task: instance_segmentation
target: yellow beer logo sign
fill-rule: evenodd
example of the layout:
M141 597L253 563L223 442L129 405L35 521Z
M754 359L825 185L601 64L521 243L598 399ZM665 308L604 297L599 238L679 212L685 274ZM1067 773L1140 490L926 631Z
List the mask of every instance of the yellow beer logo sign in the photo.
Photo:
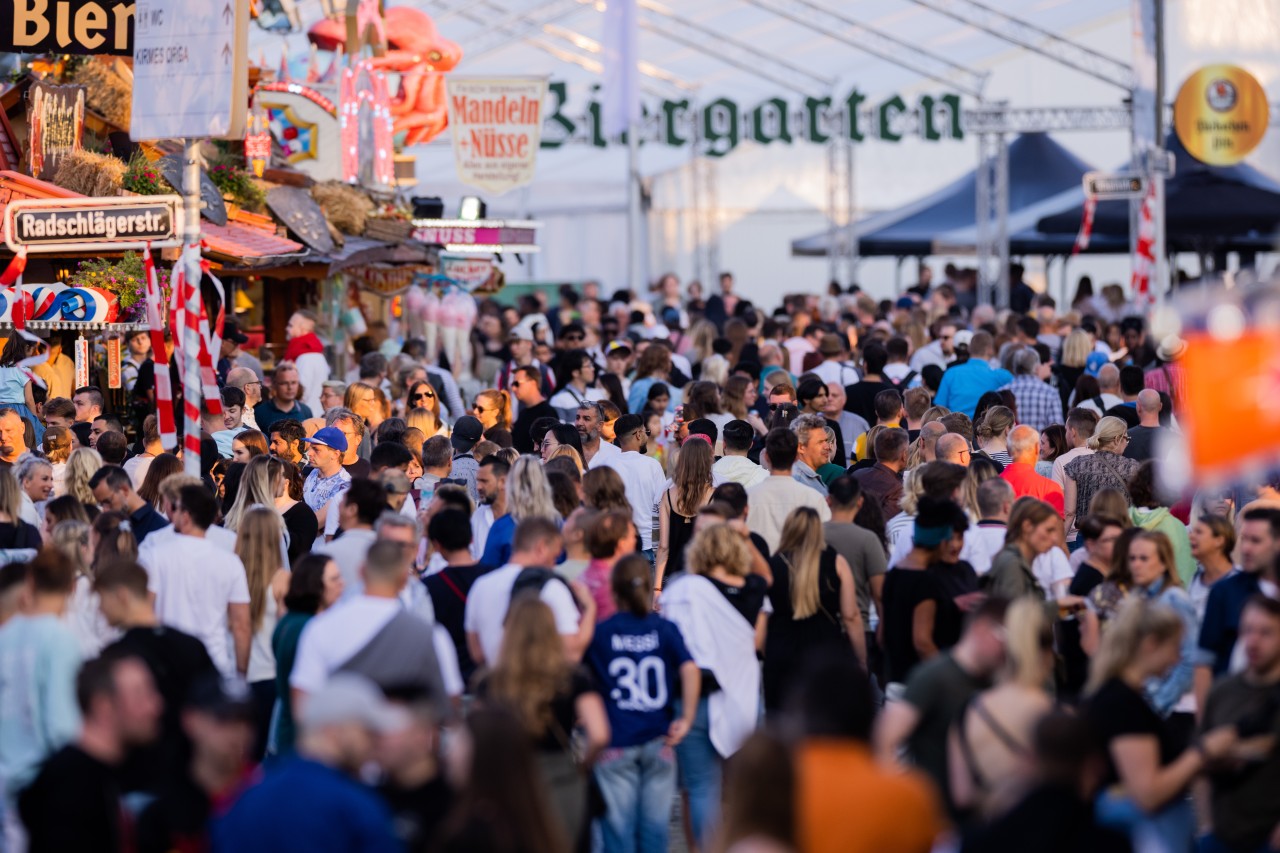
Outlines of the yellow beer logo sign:
M1192 156L1208 165L1227 166L1241 162L1260 142L1264 135L1269 121L1269 110L1265 91L1255 78L1246 71L1236 66L1223 64L1204 67L1192 74L1181 87L1174 105L1174 126L1179 139Z

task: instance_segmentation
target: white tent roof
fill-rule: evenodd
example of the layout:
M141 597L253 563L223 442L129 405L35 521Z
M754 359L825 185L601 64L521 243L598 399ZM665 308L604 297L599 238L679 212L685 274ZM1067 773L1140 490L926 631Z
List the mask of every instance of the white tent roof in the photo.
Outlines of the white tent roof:
M746 109L771 96L799 105L807 94L841 99L856 86L871 102L900 93L909 104L922 94L962 92L985 74L984 97L1016 106L1114 106L1126 96L1121 89L927 7L975 5L967 0L639 0L643 96L652 110L659 100L687 97L696 104L727 96ZM825 148L798 140L793 145L742 143L730 156L717 160L722 265L741 271L750 267L771 283L781 276L818 288L826 279L825 261L790 259L789 241L825 227L827 195ZM412 5L432 15L441 33L464 49L458 75L540 74L569 83L568 115L580 117L599 77L604 0L389 0L390 5ZM602 278L610 287L625 283L625 146L570 145L540 152L536 179L530 187L488 200L491 215L533 215L549 223L535 269L508 269L509 278ZM1169 84L1175 89L1188 67L1208 60L1244 62L1276 96L1277 61L1269 46L1280 40L1280 15L1269 0L1184 0L1168 10ZM977 159L973 140L930 142L908 138L896 144L872 139L856 147L857 216L888 209L932 190L972 168ZM689 166L693 149L646 144L640 159L641 172L650 178L653 206L649 220L650 271L672 268L686 278L698 271L692 260ZM1126 65L1132 51L1128 4L1104 0L977 0L988 9L1014 16ZM473 191L457 182L448 132L433 143L409 150L418 157L419 194L442 195L448 204ZM1115 163L1128 148L1127 133L1062 134L1061 141L1090 162ZM305 71L308 50L304 32L285 37L255 30L250 54L276 65L287 43L295 74ZM1237 44L1209 25L1225 16L1248 23ZM867 38L866 28L891 60L859 50L842 37ZM304 27L320 18L319 0L297 0ZM738 281L749 293L758 287L740 272ZM1280 153L1272 139L1258 153ZM977 98L963 93L964 106L974 106ZM832 15L848 23L832 27Z

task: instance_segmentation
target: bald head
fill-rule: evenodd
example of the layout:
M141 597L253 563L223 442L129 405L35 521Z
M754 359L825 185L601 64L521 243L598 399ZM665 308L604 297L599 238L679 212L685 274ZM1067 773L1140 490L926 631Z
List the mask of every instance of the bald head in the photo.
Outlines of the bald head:
M1104 393L1110 393L1118 395L1120 387L1120 370L1114 364L1108 363L1101 367L1097 375L1100 391Z
M261 401L261 395L262 385L256 374L250 368L236 367L228 371L226 383L227 387L232 387L242 390L245 394L247 407L252 407Z
M1137 407L1139 414L1158 414L1162 408L1162 403L1159 393L1152 389L1145 389L1137 395Z
M940 437L946 434L946 427L937 421L933 421L921 427L919 438L921 445L924 461L933 461L935 457L935 446Z
M1039 456L1040 435L1038 431L1027 425L1018 425L1010 433L1008 439L1008 448L1011 459L1016 463L1035 464Z
M1136 404L1136 410L1139 417L1140 425L1144 427L1155 427L1159 425L1159 416L1163 406L1159 393L1152 389L1145 389L1138 393Z
M936 460L967 466L969 459L965 453L969 448L968 440L962 435L957 433L947 433L938 438L936 446Z

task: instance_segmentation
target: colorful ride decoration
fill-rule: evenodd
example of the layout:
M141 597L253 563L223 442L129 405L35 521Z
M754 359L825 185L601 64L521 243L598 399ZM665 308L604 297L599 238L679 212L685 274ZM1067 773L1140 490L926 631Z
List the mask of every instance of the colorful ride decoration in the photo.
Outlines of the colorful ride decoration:
M420 10L399 6L385 12L385 29L389 50L369 61L373 70L400 75L398 89L390 95L388 107L394 134L404 133L403 145L408 146L428 142L438 136L449 125L444 75L456 67L462 56L461 46L440 35L431 17ZM347 26L342 20L325 19L313 26L308 34L309 40L323 51L347 46Z

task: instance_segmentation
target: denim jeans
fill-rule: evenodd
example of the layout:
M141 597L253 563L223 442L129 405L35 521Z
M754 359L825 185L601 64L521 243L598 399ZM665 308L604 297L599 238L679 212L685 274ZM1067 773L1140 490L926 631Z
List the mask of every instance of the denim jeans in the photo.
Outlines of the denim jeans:
M695 720L687 735L675 748L681 786L688 794L690 824L695 838L701 846L709 844L718 825L721 798L722 760L710 739L708 698L700 699ZM676 702L676 716L681 714L681 703Z
M670 816L676 785L675 757L672 749L664 744L664 738L657 738L642 745L606 750L595 764L595 773L607 810L601 824L604 853L664 853L668 849Z

